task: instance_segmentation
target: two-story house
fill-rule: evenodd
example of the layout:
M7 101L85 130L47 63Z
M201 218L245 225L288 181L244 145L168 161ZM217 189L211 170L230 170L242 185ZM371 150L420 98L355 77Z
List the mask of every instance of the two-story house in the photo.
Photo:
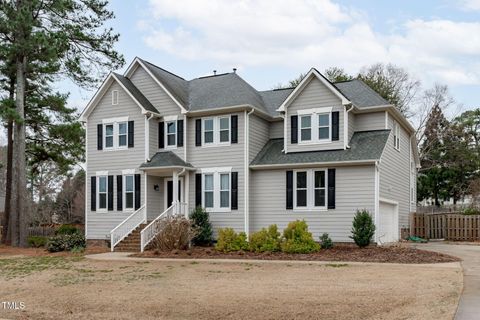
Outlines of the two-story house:
M86 169L87 173L86 220L86 237L88 241L109 240L117 247L136 231L142 230L142 249L155 234L155 225L162 214L187 214L196 206L203 206L209 213L214 229L230 227L248 234L274 223L283 229L289 221L305 218L315 238L327 231L334 241L348 242L354 214L358 208L370 210L377 227L374 241L381 243L398 241L401 228L408 227L409 212L416 210L416 169L419 165L413 127L398 110L360 80L332 83L312 68L296 88L258 91L246 82L235 72L187 80L137 57L123 75L111 72L80 116L86 127ZM130 240L138 242L138 237Z

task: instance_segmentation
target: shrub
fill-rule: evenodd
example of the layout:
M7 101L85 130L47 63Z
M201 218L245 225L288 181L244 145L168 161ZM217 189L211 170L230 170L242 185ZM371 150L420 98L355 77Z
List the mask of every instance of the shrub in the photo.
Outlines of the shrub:
M283 241L281 245L282 251L288 253L309 253L316 252L320 249L320 245L313 240L312 234L308 232L308 228L307 223L303 220L295 220L297 221L290 222L286 228L283 233Z
M27 242L30 247L40 248L41 247L45 247L45 246L47 242L47 237L41 236L30 236L27 238Z
M375 226L372 218L369 212L365 209L361 210L357 210L357 211L353 220L352 235L350 238L353 239L356 244L360 247L365 247L369 245L371 241L375 231Z
M320 244L322 249L329 249L333 248L333 242L329 236L329 234L327 233L323 233L320 237Z
M464 215L478 215L480 214L480 210L478 208L472 207L468 207L464 209L462 213Z
M224 252L229 252L243 250L248 250L249 246L245 232L236 233L233 228L227 228L223 229L218 229L218 237L216 247L215 245L216 250Z
M192 223L193 227L197 229L197 235L193 239L193 243L196 245L209 245L213 242L213 237L212 226L209 220L209 213L202 207L198 206L192 212L190 216Z
M263 228L259 231L251 234L250 236L249 247L251 251L260 252L275 252L280 250L281 239L276 224L268 226L268 229Z
M163 223L160 224L157 234L153 240L152 245L154 250L162 251L181 250L185 250L189 248L192 240L197 234L196 229L192 225L191 221L183 217L171 217L171 216L164 219Z
M62 234L54 236L49 238L47 242L47 250L50 252L69 251L76 247L81 247L85 248L86 244L85 238L82 234L78 233L72 234Z
M59 235L73 234L80 233L80 230L74 226L72 225L67 224L63 224L56 230L56 234Z

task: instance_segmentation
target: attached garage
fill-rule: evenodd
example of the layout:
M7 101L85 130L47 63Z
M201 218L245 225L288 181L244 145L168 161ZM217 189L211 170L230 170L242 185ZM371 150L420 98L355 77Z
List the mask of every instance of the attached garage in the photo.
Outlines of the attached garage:
M399 241L398 211L398 204L397 202L385 199L380 199L379 208L379 212L377 234L378 244L389 243Z

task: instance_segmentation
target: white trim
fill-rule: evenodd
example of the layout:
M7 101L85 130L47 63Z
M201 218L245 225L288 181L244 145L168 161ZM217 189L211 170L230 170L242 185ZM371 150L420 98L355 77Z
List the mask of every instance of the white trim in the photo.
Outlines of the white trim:
M315 113L319 114L324 113L331 113L333 109L333 107L324 107L320 108L315 108L298 110L297 113L299 115L306 115Z
M137 57L135 57L134 61L131 63L129 67L126 71L124 75L129 78L129 75L135 71L134 65L137 63L147 72L150 76L165 92L180 108L182 111L182 113L187 113L187 111L183 105L179 102L163 84L158 78L153 75L149 68L145 66L141 59Z
M167 122L170 121L177 121L178 119L178 115L172 115L170 116L165 116L163 117L163 121Z
M385 110L385 129L388 129L388 119L389 121L388 116L388 112L389 111Z
M393 233L394 242L398 241L400 239L399 214L399 203L396 201L384 198L379 198L378 205L379 206L381 202L395 206L394 207L394 218L393 216L394 224L394 235ZM382 245L382 243L380 239L379 240L379 236L376 240L377 244ZM379 223L376 228L376 230L380 230L380 220ZM384 242L387 243L389 242Z
M134 173L125 173L127 174L122 174L122 212L131 212L135 211L135 178ZM132 193L132 207L127 209L126 204L126 181L127 177L132 177L133 187L133 191L132 191L128 193Z
M178 138L178 121L175 119L170 120L164 121L164 149L177 149ZM175 124L175 128L174 133L168 133L168 125L169 123L173 123ZM174 135L174 143L173 145L169 145L168 142L168 136L170 135Z
M249 147L250 141L249 133L250 119L250 114L254 113L255 109L253 109L247 113L246 109L244 113L245 123L245 134L244 132L245 137L244 142L245 140L245 147L244 170L244 176L245 174L244 181L244 212L245 234L249 237L250 226L249 219L249 202L250 180L250 170L248 166L249 164Z
M273 168L306 168L314 166L337 165L352 165L373 164L379 160L372 159L370 160L343 161L322 162L304 163L292 163L276 164L254 165L250 165L250 169L259 169L266 168L264 169Z
M328 172L327 168L308 168L302 169L293 170L293 211L327 211L328 205ZM324 178L325 184L323 189L325 190L324 206L315 206L315 172L320 171L324 172ZM306 206L302 207L297 207L297 173L304 172L306 173L306 188L302 188L306 190Z
M159 166L157 167L140 167L139 170L144 171L160 170L165 169L163 170L176 169L183 169L193 171L197 170L196 168L181 166Z
M230 172L232 171L232 167L214 167L210 168L204 168L200 169L200 171L202 174L207 173L224 172Z
M92 196L88 189L89 182L91 185L91 177L88 176L88 123L86 123L85 126L85 180L85 195L84 199L85 203L85 226L84 233L85 239L88 239L88 213L91 208L88 204L88 200L90 199L90 202Z
M187 119L189 117L185 116L184 118L183 139L184 157L184 161L187 162L187 130L188 126ZM188 200L187 203L188 204ZM187 206L188 209L188 205Z
M399 205L399 202L394 200L386 199L388 198L379 197L379 202L382 202L387 203L393 205Z
M379 221L379 201L380 177L379 179L380 174L379 169L379 165L377 161L375 164L374 171L375 169L374 176L375 181L374 190L374 220L376 228L375 231L374 238L376 243L378 243L379 235L378 237Z
M284 137L283 142L284 146L284 150L283 150L286 155L288 152L287 148L288 144L288 139L287 135L288 129L287 131L288 119L288 111L287 109L283 116L284 132Z
M202 124L201 133L202 143L201 147L208 148L208 147L229 146L231 145L232 128L231 127L231 114L223 115L207 117L201 117ZM221 119L228 119L228 129L229 137L228 141L220 142L220 123ZM205 122L211 120L213 123L213 129L206 132L212 132L213 138L213 142L205 142L205 135L206 129Z
M101 176L105 175L108 175L108 171L96 171L95 175L98 176L103 175Z
M123 116L125 117L119 117L104 119L102 119L102 124L108 124L122 122L127 122L129 121L129 117L127 116Z
M118 105L119 99L119 94L118 90L112 90L112 105ZM116 97L116 101L115 103L115 99Z
M313 77L315 77L321 82L337 96L341 101L343 105L349 104L351 103L345 96L314 68L312 68L297 86L290 94L285 100L282 105L276 110L280 112L285 110L304 88L310 82Z
M229 213L232 211L231 206L231 171L223 171L219 171L209 172L202 172L202 205L208 212L215 213ZM228 174L229 178L229 207L220 207L221 197L221 188L220 190L221 182L221 174ZM213 207L205 207L205 184L206 182L205 175L211 175L213 178L213 190L208 192L213 192Z
M108 211L109 202L108 195L109 184L108 181L108 174L106 175L97 175L96 178L96 212L103 213L109 212ZM103 194L105 194L105 208L100 208L100 183L100 178L105 178L105 192L101 192Z
M123 170L122 171L122 175L131 175L136 173L136 170L134 169L125 169Z
M144 156L145 161L148 161L149 157L150 159L149 153L150 131L150 123L149 118L146 114L145 117L145 121L144 119L145 128L145 132L144 147L145 151Z
M311 144L326 144L332 142L332 108L319 108L317 109L308 109L310 110L326 110L330 109L330 111L318 113L315 111L310 112L312 113L304 113L305 110L299 110L297 113L299 118L298 121L299 122L297 127L298 133L298 145ZM329 139L320 139L319 135L319 129L326 127L319 125L319 115L328 115L329 119L328 130ZM302 134L301 136L302 128L302 117L307 117L305 116L310 116L310 127L306 127L305 129L310 129L310 140L302 140Z

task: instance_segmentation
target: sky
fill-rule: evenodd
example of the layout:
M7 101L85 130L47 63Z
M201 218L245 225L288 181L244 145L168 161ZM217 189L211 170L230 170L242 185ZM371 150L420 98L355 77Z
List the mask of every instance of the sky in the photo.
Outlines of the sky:
M290 0L253 1L189 0L139 0L135 1L111 0L109 7L117 17L109 23L121 37L115 48L124 55L127 63L124 69L115 71L123 72L131 61L138 56L187 79L212 74L214 69L221 73L237 68L239 75L259 90L268 90L280 83L285 83L314 67L321 71L332 66L344 68L348 73L355 74L364 66L379 62L392 63L405 69L422 83L423 88L427 89L437 83L448 85L453 98L466 109L480 108L480 0L410 0L396 1L374 0L320 0L312 1ZM69 105L82 110L93 95L94 91L84 91L66 81L59 85L59 90L70 91Z

